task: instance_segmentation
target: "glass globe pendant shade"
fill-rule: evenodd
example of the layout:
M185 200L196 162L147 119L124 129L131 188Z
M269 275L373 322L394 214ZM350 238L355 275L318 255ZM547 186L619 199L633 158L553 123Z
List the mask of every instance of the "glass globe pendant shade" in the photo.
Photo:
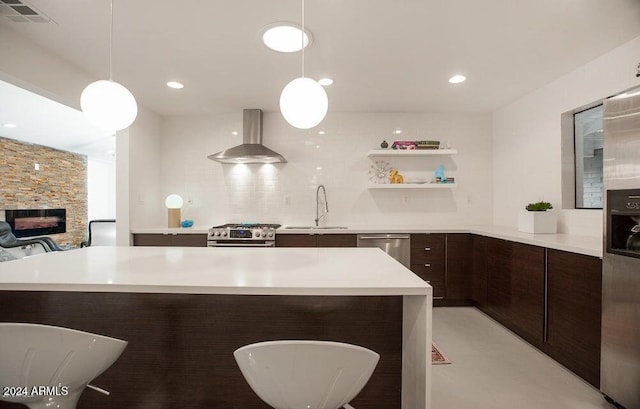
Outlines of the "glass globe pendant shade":
M106 130L121 130L126 128L132 124L137 115L137 104L135 99L129 90L119 83L109 80L99 80L88 85L82 92L80 102L81 108L88 121L96 126Z
M165 206L169 209L177 209L182 208L184 202L183 201L182 197L176 194L171 194L166 197L165 202Z
M328 108L328 98L325 90L320 84L311 78L299 77L288 83L284 88L280 97L280 110L285 120L291 125L300 129L309 129L314 127L320 123L326 115Z

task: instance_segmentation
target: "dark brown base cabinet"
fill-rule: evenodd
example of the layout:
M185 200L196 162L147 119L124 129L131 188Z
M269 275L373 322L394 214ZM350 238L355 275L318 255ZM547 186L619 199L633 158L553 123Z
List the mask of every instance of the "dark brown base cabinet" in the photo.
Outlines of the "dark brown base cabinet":
M207 234L133 234L133 246L165 246L188 247L207 247Z
M546 344L548 348L548 354L593 385L599 388L600 380L602 274L602 262L598 258L548 249L547 258L548 282L548 312Z
M476 306L493 318L568 368L594 386L599 387L600 356L601 278L602 262L599 258L475 235L473 241L473 278L472 299Z
M411 234L411 270L434 288L434 306L446 306L471 305L472 288L473 255L471 251L473 240L472 235L467 233L432 233L430 234Z
M459 303L464 305L468 305L472 297L473 285L472 287L473 254L472 250L473 242L473 235L465 233L456 233L452 234L448 233L446 236L446 266L445 273L446 299L454 303Z
M357 236L354 234L281 234L276 236L276 247L357 247Z
M433 295L434 301L445 297L445 251L446 235L443 233L436 233L432 234L411 234L411 245L410 260L411 270L417 275L428 283L433 287Z

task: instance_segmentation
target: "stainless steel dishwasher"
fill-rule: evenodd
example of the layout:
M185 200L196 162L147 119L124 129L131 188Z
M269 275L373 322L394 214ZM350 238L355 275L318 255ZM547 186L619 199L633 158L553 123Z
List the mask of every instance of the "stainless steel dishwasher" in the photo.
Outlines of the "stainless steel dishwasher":
M376 247L381 249L408 268L410 268L410 234L358 234L357 239L357 247Z

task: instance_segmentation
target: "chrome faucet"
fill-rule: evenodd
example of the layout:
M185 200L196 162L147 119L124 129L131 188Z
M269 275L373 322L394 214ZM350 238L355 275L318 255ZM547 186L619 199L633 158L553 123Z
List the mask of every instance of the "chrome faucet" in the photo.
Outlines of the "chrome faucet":
M328 211L328 204L326 192L324 185L320 185L317 187L316 194L316 211L315 226L318 227L320 219L321 219L327 215ZM324 213L321 217L319 215L320 195L320 191L321 187L323 192L324 198Z

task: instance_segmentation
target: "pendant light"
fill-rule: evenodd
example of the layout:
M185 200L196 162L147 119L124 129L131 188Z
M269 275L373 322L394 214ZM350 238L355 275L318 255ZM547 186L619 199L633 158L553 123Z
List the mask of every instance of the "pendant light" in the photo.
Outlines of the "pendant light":
M304 10L305 0L302 0L302 28L301 32L302 52L302 75L287 84L282 91L280 98L280 107L281 113L286 121L291 125L300 129L307 129L312 128L319 124L325 117L328 109L328 98L325 90L319 83L312 79L304 77L304 64L305 58L304 35L305 29Z
M98 80L88 85L82 92L80 101L81 109L89 122L105 130L114 131L120 130L126 128L132 124L137 115L137 104L135 99L129 90L122 85L113 80L112 66L113 32L113 0L110 0L110 29L109 52L109 80Z

